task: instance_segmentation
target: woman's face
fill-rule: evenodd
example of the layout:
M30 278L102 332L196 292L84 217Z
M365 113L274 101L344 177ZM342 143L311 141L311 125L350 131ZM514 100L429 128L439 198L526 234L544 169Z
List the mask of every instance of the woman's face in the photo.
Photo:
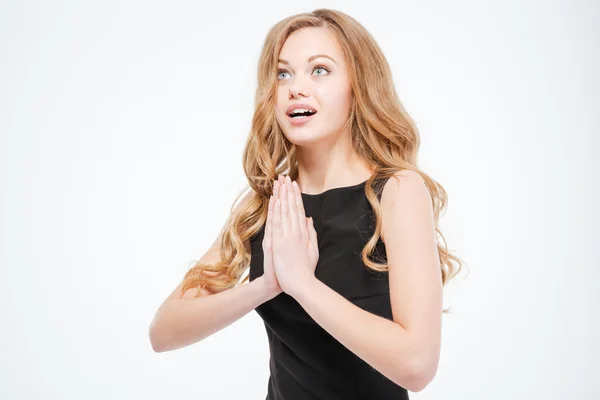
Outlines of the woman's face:
M285 42L279 55L276 115L278 122L289 141L297 145L309 144L324 139L329 139L341 133L343 126L349 117L352 101L352 93L343 52L333 34L326 28L302 28L289 36ZM304 119L300 117L292 118L288 116L289 106L303 104L315 110L315 114Z

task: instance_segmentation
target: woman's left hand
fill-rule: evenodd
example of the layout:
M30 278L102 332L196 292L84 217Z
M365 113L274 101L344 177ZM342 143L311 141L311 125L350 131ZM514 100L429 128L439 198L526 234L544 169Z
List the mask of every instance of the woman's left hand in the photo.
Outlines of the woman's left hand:
M281 178L274 183L279 185L278 197L275 201L272 219L272 240L273 262L276 276L282 290L293 297L310 280L315 278L314 274L319 257L317 236L311 219L307 220L299 187L287 177Z

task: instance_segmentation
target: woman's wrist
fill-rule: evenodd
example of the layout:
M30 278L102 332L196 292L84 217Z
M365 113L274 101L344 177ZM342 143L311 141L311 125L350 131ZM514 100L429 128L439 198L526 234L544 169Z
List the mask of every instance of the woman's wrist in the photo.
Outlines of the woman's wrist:
M282 292L282 290L275 287L270 286L265 279L264 276L261 276L255 279L257 280L255 281L259 281L259 285L261 285L263 292L265 295L265 301L266 301L270 300L278 295Z

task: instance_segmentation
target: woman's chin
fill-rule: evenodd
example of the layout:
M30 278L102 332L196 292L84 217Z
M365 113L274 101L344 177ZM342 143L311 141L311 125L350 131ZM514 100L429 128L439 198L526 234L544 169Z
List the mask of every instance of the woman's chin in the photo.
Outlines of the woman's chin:
M318 140L318 136L314 132L313 130L305 129L293 129L286 133L287 139L291 142L296 145L304 145L316 142Z

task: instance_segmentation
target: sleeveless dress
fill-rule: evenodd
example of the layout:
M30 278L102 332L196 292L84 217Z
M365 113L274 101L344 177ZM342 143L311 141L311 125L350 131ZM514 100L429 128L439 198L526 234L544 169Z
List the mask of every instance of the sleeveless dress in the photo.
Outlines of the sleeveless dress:
M350 351L313 320L294 298L284 292L255 308L265 325L270 351L268 390L266 400L400 400L409 398L406 389L394 383ZM374 271L364 266L361 257L361 250L374 232L374 214L365 194L366 181L357 185L333 188L319 194L302 194L306 217L312 217L318 238L319 257L314 276L361 309L393 321L387 273ZM251 259L249 277L250 282L264 273L262 243L265 226L251 240ZM370 257L379 263L386 260L385 245L379 237L375 254ZM384 181L380 179L372 185L380 199Z

